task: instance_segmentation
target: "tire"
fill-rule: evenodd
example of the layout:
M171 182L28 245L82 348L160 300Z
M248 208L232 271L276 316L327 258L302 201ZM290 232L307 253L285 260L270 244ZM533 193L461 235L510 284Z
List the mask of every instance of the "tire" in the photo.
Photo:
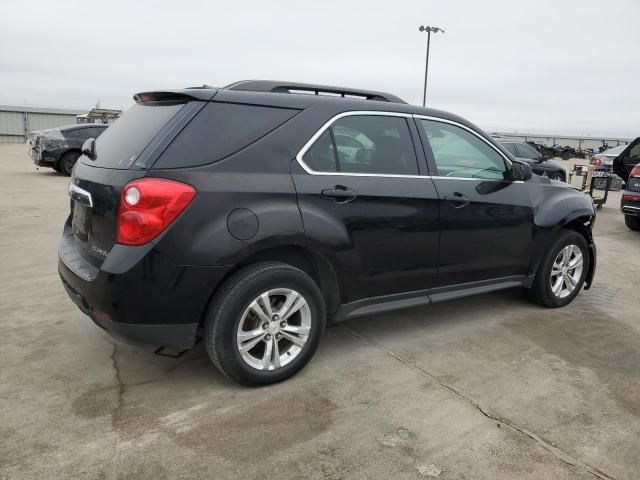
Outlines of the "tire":
M68 152L62 156L59 162L60 170L62 173L68 176L71 176L72 171L75 164L80 155L80 152Z
M572 156L571 152L567 151L563 151L560 156L561 156L562 159L566 161L567 160L569 160Z
M582 288L589 266L590 259L588 245L583 236L574 231L565 230L549 250L539 266L534 282L528 292L529 298L540 305L551 308L556 308L566 306L575 298ZM578 273L578 267L569 268L565 271L575 283L572 290L568 279L564 281L563 269L553 268L561 274L552 277L552 268L564 249L573 246L574 250L569 253L569 259L573 261L576 247L582 256L581 268ZM552 283L557 286L560 279L560 290L555 293L552 287Z
M640 231L640 217L624 214L625 219L625 223L628 228L635 231Z
M292 376L303 368L315 353L326 324L325 304L320 290L312 278L304 272L287 264L278 262L260 262L243 268L231 275L217 290L206 313L204 341L209 356L218 369L230 379L246 386L259 386L282 381ZM263 294L268 294L270 308L274 307L271 320L267 321L269 312L264 306ZM290 308L296 312L288 316L284 300L296 298ZM298 294L307 303L296 309L298 301L294 294ZM295 326L302 332L308 328L308 335L293 333ZM239 342L248 347L255 341L254 345L241 352ZM241 332L245 332L247 340L240 340ZM276 362L276 344L280 354ZM294 337L299 344L291 342L289 337Z

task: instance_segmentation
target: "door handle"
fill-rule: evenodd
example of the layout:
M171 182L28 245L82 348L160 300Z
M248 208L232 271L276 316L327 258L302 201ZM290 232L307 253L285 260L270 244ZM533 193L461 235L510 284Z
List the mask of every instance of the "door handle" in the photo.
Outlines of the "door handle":
M471 201L464 195L458 192L454 192L453 195L444 196L444 200L452 204L453 208L461 208L467 206Z
M337 185L332 188L326 189L321 190L321 197L329 198L333 200L338 203L347 203L353 200L357 197L357 193L353 190L347 187L341 185Z

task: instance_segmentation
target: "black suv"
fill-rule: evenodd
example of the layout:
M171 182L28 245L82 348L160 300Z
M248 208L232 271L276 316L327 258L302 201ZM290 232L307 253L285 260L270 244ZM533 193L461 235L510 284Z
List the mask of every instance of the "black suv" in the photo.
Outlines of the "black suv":
M28 137L29 153L36 166L53 168L69 177L78 158L81 154L81 147L88 138L98 138L106 129L109 125L99 124L78 124L31 132Z
M251 386L283 380L301 369L313 356L326 323L512 287L526 287L532 299L547 307L563 307L592 282L597 257L591 231L596 214L590 197L544 177L532 176L530 165L514 159L483 132L464 119L447 113L409 105L391 94L283 82L245 81L221 89L201 88L137 94L134 105L96 141L86 143L70 183L71 209L59 249L59 272L69 296L99 327L126 341L188 350L201 334L212 361L227 377Z
M566 172L561 164L545 158L543 154L537 151L527 143L496 139L512 156L519 160L529 163L534 173L541 175L545 175L553 180L566 181Z

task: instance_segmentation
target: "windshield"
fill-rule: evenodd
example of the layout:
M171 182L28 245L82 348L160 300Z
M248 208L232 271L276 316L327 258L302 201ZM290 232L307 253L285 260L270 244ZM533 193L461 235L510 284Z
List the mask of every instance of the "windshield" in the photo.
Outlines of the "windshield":
M621 145L614 147L607 150L602 153L603 155L610 156L617 156L621 154L627 147L629 145Z

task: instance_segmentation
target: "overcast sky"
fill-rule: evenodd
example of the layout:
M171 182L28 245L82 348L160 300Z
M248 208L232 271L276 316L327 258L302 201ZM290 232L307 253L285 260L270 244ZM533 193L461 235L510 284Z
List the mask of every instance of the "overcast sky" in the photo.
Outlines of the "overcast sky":
M312 2L298 1L130 1L0 0L0 104L38 106L89 109L99 100L104 108L128 108L136 91L207 84L219 87L241 79L283 79L390 91L412 103L421 104L426 35L417 31L421 23L443 27L447 33L432 36L428 104L464 116L487 130L637 137L640 133L640 0L506 0L332 1Z

